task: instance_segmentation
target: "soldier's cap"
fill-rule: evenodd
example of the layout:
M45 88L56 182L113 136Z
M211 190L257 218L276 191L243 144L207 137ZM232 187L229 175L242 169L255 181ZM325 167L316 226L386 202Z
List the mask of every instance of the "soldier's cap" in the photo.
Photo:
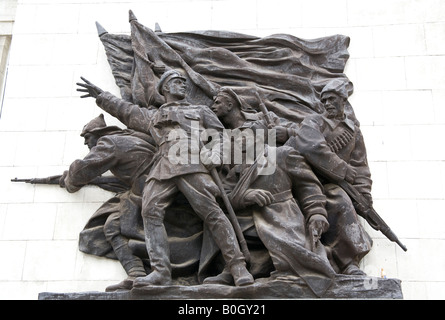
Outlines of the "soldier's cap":
M109 132L117 130L121 130L119 127L115 126L107 126L103 114L100 114L99 116L93 119L84 126L80 135L82 137L83 137L88 133L89 133L101 136Z
M218 90L217 95L224 94L228 95L230 97L235 100L238 104L240 109L242 109L244 108L244 104L240 98L235 92L235 91L228 87L222 87ZM215 100L217 96L215 96L214 95L213 100Z
M337 94L342 97L347 99L349 95L348 91L350 84L349 82L344 80L339 79L335 79L330 81L329 81L322 90L321 92L321 96L326 93L329 92L333 92Z
M180 78L186 81L186 78L178 71L173 69L166 72L162 75L156 88L158 92L162 95L163 95L162 88L164 84L174 78Z

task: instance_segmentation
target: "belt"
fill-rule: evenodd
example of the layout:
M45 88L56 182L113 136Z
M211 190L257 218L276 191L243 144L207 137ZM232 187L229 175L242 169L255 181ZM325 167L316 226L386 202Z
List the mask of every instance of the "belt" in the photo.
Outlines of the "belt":
M294 198L293 197L292 191L288 190L275 194L273 194L273 199L274 199L273 203L277 203L286 201Z

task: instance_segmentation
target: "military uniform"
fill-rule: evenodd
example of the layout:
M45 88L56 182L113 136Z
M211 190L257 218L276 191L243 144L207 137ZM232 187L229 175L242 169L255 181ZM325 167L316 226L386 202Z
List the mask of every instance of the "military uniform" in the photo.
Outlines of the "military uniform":
M167 103L156 109L142 108L117 98L105 91L97 97L96 102L100 107L123 122L130 128L151 134L159 148L154 160L144 191L142 209L147 248L152 269L167 277L171 277L171 269L169 257L169 248L163 224L166 208L170 206L176 194L182 192L196 213L210 230L215 241L222 252L226 264L234 270L245 264L245 259L240 250L234 230L216 200L220 192L206 167L199 161L195 163L191 161L192 156L192 149L188 148L188 158L190 162L186 164L173 164L168 157L169 149L179 141L169 139L170 132L181 129L186 135L187 139L191 139L191 131L194 124L199 123L200 130L209 129L214 129L221 132L224 128L218 119L207 106L192 105L183 101ZM252 283L253 278L246 282L241 284Z
M303 157L293 148L287 146L271 147L267 143L275 145L276 141L267 141L268 123L262 113L244 111L240 107L240 115L244 121L237 129L241 132L251 130L256 135L264 132L266 137L263 141L263 147L268 156L263 158L267 163L262 163L259 158L252 164L247 163L246 148L242 148L244 155L242 164L226 165L221 173L233 207L238 210L248 209L251 213L252 223L258 236L266 248L273 264L274 269L272 276L276 278L282 277L286 278L299 276L304 280L317 296L321 296L331 284L335 273L328 261L322 245L317 246L317 252L312 252L306 237L306 224L312 218L327 221L327 213L325 208L326 198L321 184ZM271 204L262 207L245 203L246 195L257 190L269 191L273 199ZM219 276L206 279L205 283L226 283L230 280L225 269ZM274 167L274 171L266 175L261 170L263 166ZM278 123L278 117L271 112L267 115L271 122ZM248 226L246 216L238 217L245 228ZM288 122L281 124L289 129L296 126ZM232 98L238 97L234 93L227 90ZM242 107L242 102L238 101L238 105ZM237 135L242 140L243 134ZM240 143L243 141L234 141Z
M368 166L365 147L362 134L356 122L346 116L341 119L328 118L326 114L318 114L305 117L296 133L296 139L293 146L303 155L323 182L327 201L326 208L328 212L328 220L331 228L324 234L322 239L323 243L332 249L333 262L337 265L340 272L344 271L351 264L357 266L362 257L368 253L372 245L371 239L359 222L353 205L348 195L334 182L345 179L348 166L354 167L358 171L353 184L357 190L370 199L371 185L370 171Z
M129 221L135 222L139 219L140 215L142 188L144 184L151 160L155 150L152 139L147 135L130 130L122 130L117 127L107 127L101 115L85 126L81 136L91 133L99 137L97 143L83 159L74 160L64 178L64 185L69 192L75 192L95 178L100 176L109 170L127 186L129 190L117 194L98 209L80 234L79 243L80 251L101 256L117 257L130 278L147 275L141 258L134 254L129 246L129 239L138 237L136 222L134 229L126 228ZM116 285L108 287L107 291L132 288L132 281L128 279Z

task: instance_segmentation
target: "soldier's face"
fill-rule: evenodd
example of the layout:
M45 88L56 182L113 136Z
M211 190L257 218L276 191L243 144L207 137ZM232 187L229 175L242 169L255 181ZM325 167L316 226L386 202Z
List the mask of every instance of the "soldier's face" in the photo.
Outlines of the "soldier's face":
M184 99L186 95L186 82L184 79L180 78L174 78L167 82L166 88L170 95L178 99Z
M331 118L342 117L344 113L345 101L346 100L335 93L331 92L326 92L328 93L323 94L321 100L324 105L324 107L327 112L328 117Z
M90 150L95 146L97 145L98 137L96 135L89 133L88 133L84 135L84 144L87 145Z
M218 118L226 116L230 111L232 105L232 101L228 96L219 94L215 97L213 105L209 108L215 113Z

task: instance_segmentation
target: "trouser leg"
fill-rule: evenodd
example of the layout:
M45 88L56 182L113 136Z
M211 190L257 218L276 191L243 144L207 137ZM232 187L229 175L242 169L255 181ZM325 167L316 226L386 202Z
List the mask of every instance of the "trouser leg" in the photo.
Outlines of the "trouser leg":
M306 222L310 216L317 214L327 217L327 213L325 208L326 202L326 198L323 187L319 180L303 157L299 155L291 158L296 162L292 164L299 170L291 170L293 177L293 186L295 190L296 196L301 207L302 212L306 218Z
M203 221L208 227L215 241L220 249L227 264L230 264L237 260L244 260L243 256L240 250L234 230L230 222L218 204L215 197L219 192L211 177L204 174L196 174L180 177L177 184L180 191L185 195L195 212Z
M142 260L138 257L134 255L128 245L128 239L121 234L120 216L118 212L109 216L104 226L104 233L106 238L111 245L118 259L129 277L120 283L109 286L106 289L107 292L125 289L131 289L135 277L141 277L146 275L145 269Z
M237 285L243 285L253 283L253 278L247 271L245 267L245 259L240 249L234 229L229 220L217 203L215 196L219 194L219 190L212 178L209 174L199 174L187 175L176 178L176 184L178 188L185 196L196 213L203 221L209 229L215 242L220 249L227 266L229 267Z
M134 255L128 245L128 239L121 234L120 222L119 213L116 213L109 216L104 226L104 233L106 238L112 246L115 253L118 259L122 265L124 269L129 276L139 276L144 275L145 271L142 260L138 257Z
M360 260L370 251L372 244L372 240L361 225L359 221L353 205L348 195L339 187L333 184L325 185L325 191L327 198L326 208L328 213L328 219L330 226L329 230L324 234L322 239L325 244L331 248L332 256L339 269L339 272L344 272L352 267L357 271Z
M152 271L149 275L143 278L139 278L135 280L135 286L154 285L162 285L170 283L171 279L171 272L170 253L167 235L163 222L166 208L173 202L177 189L175 185L172 181L164 181L150 180L144 189L144 193L142 201L142 214L144 226L145 239L147 251L149 258Z

